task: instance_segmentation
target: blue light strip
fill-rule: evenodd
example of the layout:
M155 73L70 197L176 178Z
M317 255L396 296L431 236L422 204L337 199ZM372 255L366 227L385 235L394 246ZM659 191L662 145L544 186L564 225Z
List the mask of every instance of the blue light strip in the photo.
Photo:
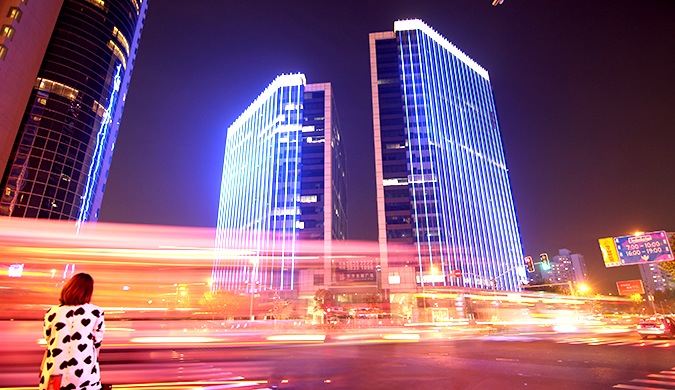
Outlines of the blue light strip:
M499 290L518 290L524 278L522 248L491 88L487 72L437 33L420 21L403 21L394 25L400 45L399 55L405 119L407 124L409 173L418 260L422 275L437 274L449 275L454 269L462 270L462 279L448 277L439 284L491 289L493 278Z
M76 225L77 232L79 232L82 225L89 219L91 206L99 176L103 157L109 136L109 130L112 123L112 113L116 105L121 83L121 64L118 64L113 80L107 106L103 115L99 129L96 138L96 144L88 172L87 179L82 197Z
M285 290L294 289L295 255L300 215L299 200L300 196L302 128L302 101L306 82L303 74L278 76L227 130L216 236L217 257L212 272L213 288L251 292L261 289ZM227 255L232 248L243 248L251 251L253 255L236 258Z

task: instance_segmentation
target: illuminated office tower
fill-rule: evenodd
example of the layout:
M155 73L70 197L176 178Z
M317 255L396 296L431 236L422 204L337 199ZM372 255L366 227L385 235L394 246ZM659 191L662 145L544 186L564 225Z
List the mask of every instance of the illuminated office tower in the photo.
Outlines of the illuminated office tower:
M346 234L344 155L330 84L306 84L305 76L300 74L278 76L227 130L217 228L216 245L219 255L214 266L212 278L214 288L234 291L281 290L293 290L297 288L296 256L302 240L323 240L327 245L334 239L344 239ZM243 249L247 256L238 257L232 254L231 249Z
M518 290L525 277L522 247L488 72L429 26L418 20L395 21L394 32L370 33L371 79L374 128L379 241L382 253L381 266L383 288L394 290L401 287L403 276L411 268L415 270L414 283L423 287L454 286L506 290ZM410 244L416 256L405 257L386 249L392 244Z
M0 215L18 217L76 220L79 224L97 219L109 169L148 4L148 0L82 0L46 1L0 0L3 34L0 62L0 110L1 162L4 168L1 182ZM12 95L5 92L4 85L11 85Z
M568 249L559 249L559 255L553 257L552 261L550 263L550 269L541 271L543 275L550 283L559 283L572 282L576 284L587 282L587 269L584 256L580 254L574 254Z
M643 263L638 265L642 280L645 284L646 291L651 294L657 291L675 290L675 279L672 274L659 267L659 262L655 263Z

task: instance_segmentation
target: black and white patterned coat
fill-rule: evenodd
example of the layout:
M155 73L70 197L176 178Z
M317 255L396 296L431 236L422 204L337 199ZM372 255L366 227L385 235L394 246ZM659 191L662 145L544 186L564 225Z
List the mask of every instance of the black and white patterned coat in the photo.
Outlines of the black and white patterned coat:
M62 305L53 307L46 313L44 323L44 334L47 345L46 354L40 377L39 390L46 389L50 375L62 374L61 389L81 389L92 390L101 388L99 364L97 358L104 331L104 313L98 306L89 303L77 306L70 306Z

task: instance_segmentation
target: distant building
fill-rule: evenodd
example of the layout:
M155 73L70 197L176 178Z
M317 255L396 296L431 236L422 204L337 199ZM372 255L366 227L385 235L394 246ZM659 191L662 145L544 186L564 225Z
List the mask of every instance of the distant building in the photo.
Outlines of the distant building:
M2 174L0 185L0 215L13 217L76 220L80 223L97 220L135 59L148 5L148 0L108 0L104 1L52 0L46 1L0 0L0 145L0 167Z
M675 280L671 274L659 268L659 262L654 263L642 263L638 265L643 283L646 291L652 294L657 291L675 290Z
M584 256L580 254L573 254L569 249L560 249L558 255L553 257L552 261L550 263L551 268L547 271L543 271L543 276L552 283L564 283L568 282L579 283L585 283L588 279L587 271Z
M227 130L217 227L216 245L220 254L214 266L212 278L214 288L235 291L293 291L299 288L300 272L297 259L302 241L323 241L325 250L330 254L331 241L346 239L346 203L345 158L331 84L307 84L303 74L278 76ZM310 293L331 283L331 266L326 256L326 265L304 264L305 270L302 277ZM245 249L249 255L237 258L227 252L235 247Z
M371 79L375 150L378 235L382 253L380 261L383 289L391 291L418 287L427 288L458 286L483 289L520 290L522 283L527 281L520 235L513 201L494 100L488 72L449 41L420 20L402 20L394 23L394 31L370 33ZM392 245L408 245L415 255L401 256L398 250L389 251Z

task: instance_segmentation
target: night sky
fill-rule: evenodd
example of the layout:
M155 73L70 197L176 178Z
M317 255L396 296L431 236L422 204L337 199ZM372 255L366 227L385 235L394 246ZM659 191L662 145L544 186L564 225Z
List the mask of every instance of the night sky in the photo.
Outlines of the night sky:
M100 221L131 223L215 227L226 129L279 73L304 72L309 83L332 82L347 156L349 239L377 240L368 33L393 30L394 20L419 17L489 71L493 88L525 254L536 256L543 251L555 256L561 247L585 256L594 290L616 294L615 281L640 277L636 266L605 269L596 239L629 234L635 231L675 230L675 0L508 0L494 8L490 0L400 1L297 1L151 0L101 211Z

